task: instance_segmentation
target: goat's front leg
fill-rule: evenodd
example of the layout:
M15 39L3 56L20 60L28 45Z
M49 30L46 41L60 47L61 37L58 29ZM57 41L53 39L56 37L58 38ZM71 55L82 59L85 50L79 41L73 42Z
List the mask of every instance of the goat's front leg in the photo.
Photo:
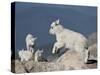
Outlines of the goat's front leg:
M89 50L86 50L85 52L85 56L84 63L88 63L90 53Z
M56 51L57 50L56 43L55 43L53 47L52 53L54 54Z
M63 46L64 48L64 44L60 42L56 42L53 47L52 53L55 54L53 53L58 53L58 50L62 48Z

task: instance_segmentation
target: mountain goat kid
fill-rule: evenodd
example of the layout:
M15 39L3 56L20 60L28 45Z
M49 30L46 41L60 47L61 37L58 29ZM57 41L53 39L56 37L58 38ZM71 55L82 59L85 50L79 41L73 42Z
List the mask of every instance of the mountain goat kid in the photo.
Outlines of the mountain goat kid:
M63 27L59 22L59 19L57 20L53 22L52 21L51 27L49 31L49 33L56 36L56 43L54 45L52 52L53 54L58 52L58 50L64 47L65 48L67 48L71 50L74 50L80 53L80 55L81 55L84 62L85 63L87 63L88 59L88 51L87 47L88 49L87 44L87 40L83 35L79 33L68 29Z
M34 59L34 61L37 62L45 62L43 61L47 62L47 59L43 58L42 54L43 56L43 53L44 50L43 49L41 50L38 49L35 53L34 56L35 54Z
M26 37L26 41L25 39L26 43L27 50L33 51L33 48L35 44L35 40L38 38L32 36L32 34L28 34Z
M32 51L21 49L23 50L20 50L18 54L19 56L20 59L21 57L21 62L26 61L27 61L31 60L33 56L33 52L30 52Z

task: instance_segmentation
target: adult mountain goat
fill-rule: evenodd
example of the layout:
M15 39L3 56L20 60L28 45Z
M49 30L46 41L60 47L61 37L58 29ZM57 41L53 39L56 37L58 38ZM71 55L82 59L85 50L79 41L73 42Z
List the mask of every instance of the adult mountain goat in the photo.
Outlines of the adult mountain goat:
M51 27L49 31L49 33L56 36L56 41L53 47L52 54L53 52L53 54L58 52L59 49L63 48L67 48L71 50L74 50L80 53L80 55L81 55L84 62L85 63L87 63L88 59L88 52L89 52L87 48L88 48L87 45L87 40L83 35L79 33L68 29L63 27L59 22L59 19L57 20L53 22L52 21Z

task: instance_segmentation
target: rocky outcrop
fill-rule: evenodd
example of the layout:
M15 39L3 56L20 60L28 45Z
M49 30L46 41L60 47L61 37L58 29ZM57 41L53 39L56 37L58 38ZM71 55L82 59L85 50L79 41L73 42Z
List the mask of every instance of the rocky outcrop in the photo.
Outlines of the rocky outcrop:
M32 60L20 62L19 60L15 60L12 62L12 66L14 66L11 68L15 70L12 72L19 73L24 73L37 72L41 72L54 71L58 71L71 70L75 70L88 69L92 69L97 68L97 63L91 64L84 64L81 57L79 53L78 53L73 50L69 50L63 54L54 62L43 62L39 61L41 62L36 62ZM92 48L95 48L96 46L97 45L93 45L91 48L94 50L90 53L93 55L93 53L95 57L96 56L94 52L96 51Z
M96 60L97 62L97 43L98 45L97 40L97 32L92 33L90 36L89 34L88 41L89 42L87 42L89 46L88 50L90 51L89 61L90 60Z
M33 61L32 66L30 70L30 72L43 72L52 71L56 71L65 70L65 66L58 63L57 64L52 62L47 63L49 62L40 62L36 63L38 62L34 62ZM28 69L29 66L26 66L27 62L25 65Z
M95 43L97 43L97 32L96 32L92 33L92 34L88 36L88 43L87 41L88 45L89 46L90 46Z
M15 60L15 64L16 62L14 69L15 67L15 73L24 73L37 72L41 72L54 71L60 71L73 69L71 66L67 67L65 67L65 65L59 63L49 62L38 62L38 63L31 60L32 61L22 62Z
M74 70L89 69L96 68L97 66L97 64L85 64L83 63L81 58L79 54L79 53L76 52L72 50L70 50L64 53L64 54L60 56L56 62L34 62L33 60L21 62L18 60L14 60L16 61L12 63L15 63L14 69L15 67L15 73L25 73L36 72L40 72L55 71L59 71L70 70Z
M26 73L26 71L24 67L20 61L18 60L13 60L11 64L12 72L15 73Z
M89 47L90 54L89 59L92 60L97 60L97 44L95 43L93 44Z
M82 59L80 55L80 54L73 50L67 50L67 51L63 53L59 58L59 55L55 61L50 61L52 62L48 61L48 62L43 61L35 62L33 59L28 61L24 61L22 62L18 60L20 59L13 60L11 64L12 66L12 72L17 73L24 73L37 72L41 72L54 71L58 71L71 70L75 70L88 69L92 69L97 68L97 62L94 63L84 64ZM95 60L93 59L97 60L97 37L96 33L93 33L93 34L89 36L88 41L89 48L88 49L90 52L89 60L93 60L91 59Z
M57 63L64 64L67 68L69 66L74 68L72 69L87 69L88 67L84 64L82 59L79 53L78 53L73 50L70 50L68 51L62 55L62 56L58 58Z

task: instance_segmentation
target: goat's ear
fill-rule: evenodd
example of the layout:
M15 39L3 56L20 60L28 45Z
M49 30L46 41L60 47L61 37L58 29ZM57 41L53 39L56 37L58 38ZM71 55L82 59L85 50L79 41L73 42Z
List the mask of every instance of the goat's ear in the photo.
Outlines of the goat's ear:
M59 24L59 20L60 19L56 20L56 24Z

